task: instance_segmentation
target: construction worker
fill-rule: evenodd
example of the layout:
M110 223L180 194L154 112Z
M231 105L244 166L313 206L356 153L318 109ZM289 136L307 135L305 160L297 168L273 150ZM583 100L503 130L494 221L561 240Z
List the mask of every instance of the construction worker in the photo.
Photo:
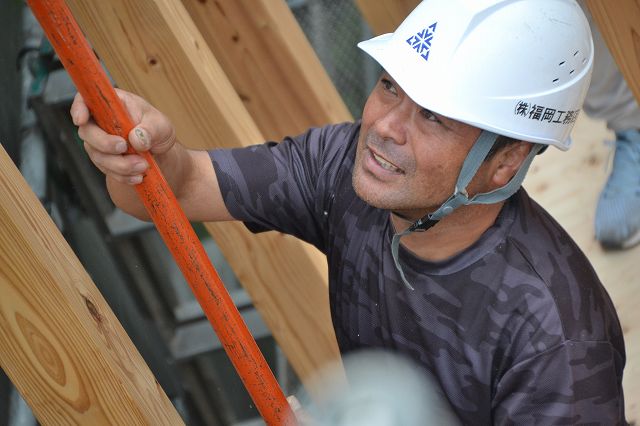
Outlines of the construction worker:
M593 63L593 44L588 22L575 0L424 0L392 34L382 35L358 45L385 69L366 103L361 121L316 128L281 142L229 150L189 151L176 142L174 127L162 114L136 95L119 92L137 125L128 138L137 151L151 150L189 218L196 221L242 220L254 233L274 229L310 242L328 256L331 318L342 354L379 347L408 357L432 374L462 424L550 424L565 423L624 424L622 381L625 353L622 331L612 302L583 253L564 230L519 187L533 158L550 145L566 151L572 143L569 136L587 91ZM92 123L84 101L78 95L70 111L92 162L106 174L109 191L116 205L139 218L149 218L132 187L143 180L147 165L139 155L125 155L125 140L105 133Z

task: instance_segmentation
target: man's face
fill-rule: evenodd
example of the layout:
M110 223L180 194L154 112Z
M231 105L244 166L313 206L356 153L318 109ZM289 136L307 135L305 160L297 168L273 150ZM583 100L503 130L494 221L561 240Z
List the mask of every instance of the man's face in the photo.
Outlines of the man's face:
M463 161L480 133L479 129L433 113L421 107L411 100L388 74L384 73L365 104L353 175L353 185L358 196L374 207L395 211L411 217L418 217L439 207L453 192ZM482 166L469 188L471 194L474 187L484 186Z

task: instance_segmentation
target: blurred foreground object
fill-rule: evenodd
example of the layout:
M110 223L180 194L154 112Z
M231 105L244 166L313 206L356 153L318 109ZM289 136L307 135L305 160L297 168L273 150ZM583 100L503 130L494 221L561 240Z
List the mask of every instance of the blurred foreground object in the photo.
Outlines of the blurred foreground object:
M352 352L344 358L344 371L347 375L348 385L343 387L338 379L343 375L342 366L337 364L329 366L319 373L313 380L316 389L324 389L323 393L312 402L307 395L302 395L299 400L312 421L311 426L411 426L439 425L444 426L461 424L451 409L437 382L430 374L408 359L388 352L375 351Z

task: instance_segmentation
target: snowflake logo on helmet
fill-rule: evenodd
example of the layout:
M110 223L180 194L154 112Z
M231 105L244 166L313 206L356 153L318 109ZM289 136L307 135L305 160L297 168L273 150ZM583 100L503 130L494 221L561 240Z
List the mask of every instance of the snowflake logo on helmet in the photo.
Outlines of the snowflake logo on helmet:
M431 45L436 28L437 22L433 23L433 24L407 39L406 42L426 61L428 61Z

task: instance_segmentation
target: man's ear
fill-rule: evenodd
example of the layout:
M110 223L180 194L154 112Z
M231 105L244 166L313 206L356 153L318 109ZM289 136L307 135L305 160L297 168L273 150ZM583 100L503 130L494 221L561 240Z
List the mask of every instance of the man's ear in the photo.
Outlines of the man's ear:
M499 187L501 187L507 184L517 172L525 160L532 147L532 143L521 141L506 146L495 154L491 160L493 172L492 177L492 183Z

